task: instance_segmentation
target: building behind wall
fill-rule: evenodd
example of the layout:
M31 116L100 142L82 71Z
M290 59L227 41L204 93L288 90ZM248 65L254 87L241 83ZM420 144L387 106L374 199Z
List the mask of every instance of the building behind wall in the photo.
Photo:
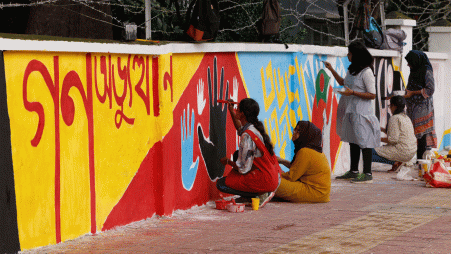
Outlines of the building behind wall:
M293 37L301 31L302 36L301 43L305 44L327 46L345 46L343 27L343 22L340 17L337 2L329 0L307 1L296 1L290 0L281 2L282 14L286 14L286 16L292 24L299 24L291 29L290 33Z
M58 1L51 4L31 6L29 1L19 0L14 3L24 5L17 7L5 7L0 10L0 20L2 24L0 28L0 33L25 34L44 36L56 36L73 38L96 39L113 39L113 28L111 14L111 7L105 4L87 3L77 3L67 0ZM1 1L5 6L11 2Z

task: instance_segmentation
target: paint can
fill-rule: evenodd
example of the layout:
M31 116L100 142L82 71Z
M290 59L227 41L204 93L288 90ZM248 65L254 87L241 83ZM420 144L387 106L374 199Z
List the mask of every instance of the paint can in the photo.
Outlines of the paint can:
M216 209L221 210L226 210L228 204L232 204L232 201L229 201L224 199L220 199L215 201L216 205Z
M229 212L233 212L237 213L240 212L244 212L245 204L241 203L236 203L234 204L229 204L227 205L227 209Z

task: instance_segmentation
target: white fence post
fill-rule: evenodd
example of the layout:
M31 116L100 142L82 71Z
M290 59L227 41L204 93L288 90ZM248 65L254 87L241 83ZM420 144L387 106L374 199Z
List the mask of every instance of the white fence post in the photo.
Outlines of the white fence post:
M406 43L403 48L403 52L401 56L401 66L400 66L403 77L405 82L407 82L407 79L410 73L410 69L407 65L407 61L404 58L409 51L412 50L413 38L412 33L413 35L413 27L417 25L415 20L407 19L386 19L385 21L385 25L389 28L399 29L403 30L406 34L406 38L404 42Z
M451 109L451 90L450 86L451 74L450 70L451 68L451 27L447 26L435 26L426 28L426 30L429 34L429 40L428 42L429 52L433 54L440 53L446 53L446 57L443 66L438 70L434 69L434 77L438 77L436 84L434 96L435 123L438 140L439 149L443 149L450 150L451 146L451 143L448 138L444 138L445 135L451 135L449 127L451 123L451 117L449 113Z
M146 34L146 38L147 40L151 40L151 4L150 0L145 0L145 22Z
M351 0L346 0L346 1L343 6L343 9L344 25L345 41L345 45L348 46L349 44L349 27L348 6Z

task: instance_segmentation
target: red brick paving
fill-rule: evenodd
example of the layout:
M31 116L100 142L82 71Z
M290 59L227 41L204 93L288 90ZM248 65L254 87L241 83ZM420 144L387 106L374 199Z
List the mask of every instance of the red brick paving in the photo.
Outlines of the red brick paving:
M92 236L88 235L58 244L26 251L23 253L261 253L302 238L337 226L348 221L388 207L398 207L400 202L434 190L430 188L425 188L423 181L398 181L394 179L395 173L374 172L374 182L370 184L353 184L346 181L332 180L331 202L323 204L296 204L285 202L271 202L258 211L253 211L247 206L244 213L232 213L214 209L214 202L185 211L176 211L172 217L151 218ZM362 253L451 253L451 209L439 208L440 217L423 225L412 229L369 249L362 249ZM299 249L299 253L310 253ZM365 238L372 235L369 231ZM354 236L346 240L351 242Z

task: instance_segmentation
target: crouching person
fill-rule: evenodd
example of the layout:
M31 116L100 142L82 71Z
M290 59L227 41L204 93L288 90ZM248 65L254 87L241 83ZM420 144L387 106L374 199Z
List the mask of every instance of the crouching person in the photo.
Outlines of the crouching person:
M259 106L257 102L249 97L240 101L236 113L234 112L232 103L228 102L229 111L235 126L239 133L241 140L239 146L238 155L236 161L231 160L225 157L220 160L223 165L231 165L233 169L227 176L222 178L217 181L217 188L222 192L237 195L246 198L253 198L258 196L260 199L260 207L265 206L272 198L279 184L280 178L280 167L274 154L273 148L270 139L265 130L262 122L258 120L259 110Z
M308 121L299 121L293 131L292 140L295 146L294 153L294 157L291 162L278 157L278 162L289 168L288 172L282 174L281 182L276 192L275 196L289 201L298 203L309 202L330 202L329 198L331 185L331 172L329 164L326 157L322 152L322 137L321 130L317 128L314 124Z

